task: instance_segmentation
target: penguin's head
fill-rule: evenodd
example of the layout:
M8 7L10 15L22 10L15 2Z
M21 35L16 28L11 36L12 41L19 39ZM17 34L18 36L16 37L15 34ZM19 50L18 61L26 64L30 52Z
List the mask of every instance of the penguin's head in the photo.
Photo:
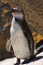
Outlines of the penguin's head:
M12 14L15 19L15 22L19 24L22 24L24 20L24 11L22 9L18 8L13 8L12 11L13 9Z

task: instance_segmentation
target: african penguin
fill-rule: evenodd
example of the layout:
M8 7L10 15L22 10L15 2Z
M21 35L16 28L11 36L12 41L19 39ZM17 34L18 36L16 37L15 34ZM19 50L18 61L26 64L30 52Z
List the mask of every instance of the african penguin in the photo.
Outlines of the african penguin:
M17 59L17 63L14 65L20 64L20 59L26 59L24 60L29 59L34 57L34 42L33 37L31 31L28 26L27 22L25 20L25 16L23 10L21 9L16 8L16 10L14 7L14 13L12 13L13 16L10 29L11 43L11 44L13 48L14 53Z

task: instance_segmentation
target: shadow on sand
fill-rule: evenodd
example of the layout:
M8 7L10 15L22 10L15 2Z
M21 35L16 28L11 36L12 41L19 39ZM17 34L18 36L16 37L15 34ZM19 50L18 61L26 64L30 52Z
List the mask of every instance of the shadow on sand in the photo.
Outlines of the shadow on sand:
M27 64L31 62L33 62L39 60L43 58L43 56L39 56L34 58L26 60L21 64Z

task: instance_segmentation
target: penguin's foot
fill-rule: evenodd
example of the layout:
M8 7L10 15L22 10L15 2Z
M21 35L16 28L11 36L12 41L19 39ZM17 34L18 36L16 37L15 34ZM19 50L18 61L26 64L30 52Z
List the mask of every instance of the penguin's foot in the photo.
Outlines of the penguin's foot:
M20 65L20 59L17 59L17 62L13 65Z
M36 56L33 56L29 59L24 59L26 60L21 63L23 64L27 64L32 61L35 57Z
M24 59L26 60L21 63L24 64L28 63L29 59Z
M18 63L13 64L16 65L20 65L20 63L16 62Z

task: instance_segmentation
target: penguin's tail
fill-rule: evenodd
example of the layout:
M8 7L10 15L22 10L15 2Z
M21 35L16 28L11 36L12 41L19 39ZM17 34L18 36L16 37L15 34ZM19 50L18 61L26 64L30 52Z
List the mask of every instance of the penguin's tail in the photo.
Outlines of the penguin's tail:
M42 52L43 52L43 40L40 41L40 42L35 45L34 54L36 55Z

